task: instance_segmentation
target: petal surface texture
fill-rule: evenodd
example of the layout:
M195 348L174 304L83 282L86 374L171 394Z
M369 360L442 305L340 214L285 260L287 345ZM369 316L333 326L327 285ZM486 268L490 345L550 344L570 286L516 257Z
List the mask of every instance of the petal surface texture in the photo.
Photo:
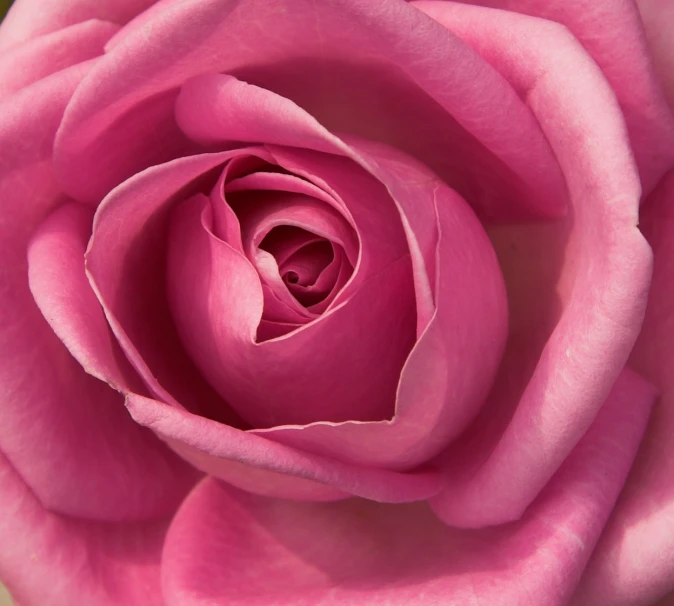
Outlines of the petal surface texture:
M88 604L98 606L164 606L160 584L161 552L169 519L140 522L113 523L89 521L61 515L45 509L4 455L0 452L0 504L3 514L0 520L0 537L3 547L0 551L0 577L9 589L16 604L55 606L70 604Z
M0 251L3 262L0 287L3 311L0 320L0 346L4 356L0 372L0 388L3 394L3 420L0 426L0 448L46 509L69 515L110 521L142 519L171 511L195 477L160 441L137 426L123 407L123 398L106 384L86 373L47 324L30 291L27 256L30 238L47 217L64 200L54 179L50 156L54 134L65 105L90 64L79 64L57 73L7 98L1 106L0 123L0 198L3 220L0 224ZM62 302L74 293L63 291L62 284L71 283L75 292L84 280L82 257L85 243L69 241L62 223L49 223L30 247L33 255L52 257L39 271L31 262L33 285ZM62 286L54 286L54 272L64 272L56 281ZM63 256L63 265L54 267L54 259ZM28 148L20 143L28 139L33 143Z
M619 606L638 603L652 603L671 590L674 573L674 450L671 439L674 422L674 379L671 368L674 321L671 302L671 282L674 275L674 248L672 235L674 228L674 173L670 173L645 204L642 213L640 226L654 250L655 261L653 285L643 329L630 360L631 365L658 386L662 392L654 410L643 445L619 502L593 557L578 592L578 604L610 603Z
M470 531L447 527L423 504L388 506L354 499L334 504L301 504L262 498L242 493L208 478L186 500L169 530L162 560L162 582L168 606L194 606L225 602L233 604L453 604L476 603L503 605L527 603L565 606L608 516L627 473L642 434L654 395L651 385L629 372L618 384L595 423L522 520L500 528Z
M665 0L643 0L639 2L628 0L608 0L600 2L589 0L469 0L469 3L539 17L565 26L581 44L599 66L617 98L628 129L631 145L639 170L645 193L650 192L674 161L674 148L671 144L674 134L674 117L668 109L666 100L662 94L661 81L668 87L670 104L672 100L671 92L672 70L666 71L667 65L672 66L672 44L670 35L674 14L670 4ZM655 52L655 72L646 41L639 10L645 24L648 41ZM485 12L484 19L498 23L499 16ZM480 53L482 44L476 39L473 45Z
M563 179L550 148L533 115L510 84L473 50L412 6L399 0L378 5L364 1L314 3L307 0L289 2L191 0L169 4L151 18L128 26L73 99L56 144L55 155L63 185L71 196L83 201L96 202L122 180L159 161L174 158L182 146L177 134L171 130L171 103L163 104L188 77L208 72L229 73L294 101L334 132L345 132L393 146L419 159L470 201L481 215L504 219L517 215L555 217L565 214L566 200ZM109 149L121 149L119 137L135 130L133 153L110 154ZM323 74L311 87L306 87L306 72ZM237 40L224 54L220 51L223 38ZM163 133L162 145L158 146L155 133ZM452 69L448 69L444 57L452 57ZM481 179L484 173L492 175L489 183ZM410 122L410 114L420 118ZM446 141L455 142L448 150Z
M652 263L650 248L636 227L641 188L621 113L613 94L595 63L562 25L514 13L446 2L419 2L414 5L427 12L468 42L480 45L480 50L519 90L526 90L527 101L552 145L567 180L572 211L561 226L561 245L557 251L548 246L545 254L553 258L554 276L550 280L555 297L549 303L541 332L533 322L520 327L521 334L512 326L504 360L490 397L474 427L446 451L442 463L449 471L447 490L434 501L434 509L447 523L475 527L518 519L589 427L622 368L636 339L645 310ZM517 227L502 233L515 252L526 243L518 242ZM517 302L510 298L511 318L517 318ZM509 253L501 261L508 274L508 255L517 261L517 255ZM514 296L521 273L516 281L507 280Z

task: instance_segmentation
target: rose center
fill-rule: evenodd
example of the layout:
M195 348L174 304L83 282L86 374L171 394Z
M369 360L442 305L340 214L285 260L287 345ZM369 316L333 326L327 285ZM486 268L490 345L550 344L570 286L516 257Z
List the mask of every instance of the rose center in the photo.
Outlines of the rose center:
M333 244L329 241L303 229L290 226L280 226L271 230L258 247L268 252L273 256L278 267L278 273L289 293L304 307L309 307L323 301L335 287L341 264Z

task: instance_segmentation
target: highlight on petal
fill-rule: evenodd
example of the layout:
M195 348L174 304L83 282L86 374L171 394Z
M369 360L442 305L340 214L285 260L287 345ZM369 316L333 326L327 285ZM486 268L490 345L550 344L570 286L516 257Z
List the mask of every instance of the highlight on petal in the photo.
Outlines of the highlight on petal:
M318 3L299 0L270 4L260 0L241 3L206 0L169 3L152 17L120 36L90 78L79 89L67 113L55 147L55 157L60 179L69 195L82 201L95 202L126 178L151 165L177 157L183 147L173 127L170 104L159 103L191 77L210 72L230 73L295 101L335 132L345 132L395 147L420 160L451 185L484 216L502 220L515 216L558 217L565 212L566 195L560 169L533 115L507 81L468 46L412 6L401 2L380 4L363 1ZM133 153L111 154L110 150L121 149L120 136L144 128ZM226 53L221 52L222 39L238 40ZM153 143L153 135L169 131L159 146ZM306 73L322 74L307 87ZM128 117L135 111L142 112L142 121Z
M36 305L28 283L27 253L30 238L41 223L63 200L53 175L50 159L54 135L66 103L90 64L80 64L46 78L9 97L0 106L0 202L3 220L0 224L0 256L3 266L0 276L0 347L3 357L0 367L0 391L2 395L2 422L0 426L0 448L43 505L52 511L91 519L131 520L164 514L181 498L193 478L180 477L184 466L150 434L140 430L125 410L120 396L103 383L86 374L50 328ZM55 289L48 270L41 274L53 297L63 294L62 285L72 279L72 274Z
M118 30L117 26L108 22L97 20L92 20L76 24L58 31L39 37L12 50L3 52L0 58L0 99L51 74L83 61L93 58L102 54L105 42Z
M661 390L637 459L609 523L586 571L576 597L578 605L605 603L620 605L638 603L653 603L671 590L674 571L674 451L671 438L674 422L674 379L671 360L673 353L672 280L674 276L674 172L670 172L667 178L652 194L642 208L640 227L654 251L654 277L643 328L630 359L630 364Z
M446 187L434 175L400 152L352 137L336 138L292 102L263 89L241 83L228 76L210 75L195 78L183 86L176 107L178 124L192 138L211 145L234 140L264 140L279 144L344 154L354 159L385 185L401 215L414 270L418 343L406 365L398 391L398 401L394 420L381 423L318 423L305 427L281 427L264 430L264 434L285 443L357 463L409 468L438 453L452 437L458 434L475 414L484 397L499 361L505 336L505 299L499 270L483 230L462 199ZM273 150L274 156L298 173L309 154L295 151L294 165L288 164L290 150ZM352 195L348 207L355 212L367 197ZM334 173L327 183L340 182L339 173ZM445 230L445 237L439 245L439 232ZM248 111L256 107L255 117ZM448 346L447 335L454 336Z
M3 547L0 551L0 577L7 586L17 604L94 604L98 606L164 606L160 585L160 556L169 520L165 518L153 521L117 523L84 521L56 514L43 506L5 456L0 452L0 542Z
M472 528L519 519L591 424L624 365L637 336L646 305L652 263L650 249L636 227L640 185L620 111L613 94L595 63L561 25L503 11L494 19L485 19L483 9L451 3L415 3L464 38L479 42L481 54L500 66L517 90L525 91L529 104L547 136L566 177L572 206L561 272L556 281L561 310L558 323L552 329L530 377L511 359L516 374L526 379L520 391L511 389L512 376L502 372L483 411L471 430L444 454L441 463L447 470L447 488L434 502L435 511L448 523ZM509 350L526 362L531 358L516 348Z
M390 506L354 499L337 503L313 504L267 499L234 490L211 478L203 481L185 501L169 529L162 558L162 587L168 606L197 606L225 601L229 604L272 603L317 604L498 603L566 604L607 519L626 476L644 430L654 395L652 387L637 376L626 379L634 389L615 391L593 425L521 521L498 528L470 532L443 525L424 504Z
M520 31L519 36L546 36L543 32L547 27L542 19L564 25L598 64L617 98L627 127L645 193L649 194L674 161L674 118L663 97L657 75L667 77L667 72L662 70L656 75L649 55L637 6L646 20L646 35L652 37L656 47L662 47L658 40L669 39L671 49L671 23L674 11L665 9L666 1L643 0L639 2L620 0L606 0L599 2L588 0L471 0L470 4L481 5L473 9L476 18L488 27L507 28L517 13L543 18L539 20L526 19L527 34ZM449 28L481 54L517 88L516 84L502 68L502 64L508 62L507 53L482 52L491 44L476 28L473 34L456 23ZM465 10L462 2L424 1L411 3L434 16ZM553 69L574 71L571 65L560 55ZM531 58L556 46L539 46ZM648 16L653 16L657 26L649 27ZM502 10L489 10L484 7L491 7ZM663 35L656 34L660 27Z
M255 493L286 498L325 501L341 499L348 495L354 495L380 502L402 503L427 499L441 490L441 476L436 470L428 468L404 473L344 463L280 444L272 440L219 423L166 404L130 393L127 397L127 406L137 422L152 429L177 452L196 467L213 476ZM242 474L242 465L254 468L251 474Z
M20 0L13 3L11 9L0 24L0 51L4 54L7 50L12 49L23 43L28 43L41 36L47 35L93 19L100 20L122 25L153 4L153 0L101 0L92 3L88 0L64 0L57 3L45 3L40 0Z

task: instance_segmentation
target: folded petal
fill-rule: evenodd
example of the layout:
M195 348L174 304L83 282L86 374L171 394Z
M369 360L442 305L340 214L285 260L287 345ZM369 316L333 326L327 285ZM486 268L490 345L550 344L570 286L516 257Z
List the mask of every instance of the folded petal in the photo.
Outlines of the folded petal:
M589 0L471 0L467 3L505 9L501 11L478 9L481 20L491 22L495 28L507 26L500 20L505 11L521 13L560 23L567 27L599 66L618 99L628 130L631 143L646 195L650 192L674 161L674 117L668 109L657 75L667 81L667 64L671 81L671 51L668 65L666 55L656 49L656 75L648 50L639 13L643 16L651 48L671 47L671 28L674 10L665 8L666 0L647 0L639 2L620 0L596 2ZM475 37L452 27L452 31L482 54L482 40L488 43L480 34ZM451 12L457 3L434 0L417 4L423 9L435 4L434 10ZM494 60L493 52L484 57L501 72L499 59ZM529 20L529 27L533 32L540 26L534 21ZM561 59L554 69L566 69Z
M533 115L506 80L469 47L413 7L398 1L381 5L362 0L332 3L289 0L273 5L260 1L239 3L216 0L193 0L170 4L151 19L125 30L94 75L81 87L68 112L54 152L62 181L71 195L85 201L95 202L122 180L155 162L160 150L167 160L175 151L166 140L161 151L150 136L171 129L170 107L157 104L139 122L129 121L128 113L162 99L191 76L211 72L234 73L247 81L273 90L305 107L327 127L383 142L419 158L453 186L485 216L510 218L515 215L560 216L566 205L564 184L555 159ZM110 150L119 149L120 129L128 138L144 138L132 129L143 127L146 141L135 142L132 153L110 154ZM224 40L238 40L222 52ZM306 73L317 75L308 87Z
M0 26L0 51L4 52L11 47L28 42L40 36L61 30L92 19L97 19L122 25L154 3L153 0L100 0L93 3L88 0L66 0L55 3L45 3L38 0L16 0Z
M119 523L85 521L59 515L45 508L4 455L0 451L0 544L0 577L7 586L17 604L28 606L55 604L87 604L99 606L164 606L160 586L160 557L168 520L164 519L149 522ZM61 474L65 469L62 465L55 473Z
M289 447L250 432L240 430L190 413L179 408L133 394L128 394L127 405L136 421L152 429L178 453L204 472L258 494L305 500L333 500L353 495L381 502L397 503L424 500L441 490L441 479L437 471L429 468L403 473L343 463Z
M622 495L587 570L577 596L578 604L610 603L619 606L638 603L652 603L671 590L674 582L674 449L671 438L674 427L674 378L672 371L673 342L672 283L674 276L674 171L644 204L639 225L653 248L655 257L653 283L643 329L630 360L631 364L662 390L661 397L656 403L644 442Z
M459 604L463 603L566 605L605 523L626 476L645 427L654 392L649 384L634 376L633 389L615 391L589 431L521 521L499 528L468 532L443 525L424 505L382 505L354 499L337 503L313 504L266 499L236 491L212 479L205 479L184 502L169 530L162 558L162 585L167 605L193 606L225 602L229 604Z
M106 41L119 29L115 24L98 20L89 20L36 38L11 50L4 52L0 58L0 99L46 76L78 63L101 55Z
M166 240L169 214L177 193L182 190L188 198L190 188L199 188L199 181L208 180L210 173L237 152L187 157L150 169L133 177L108 195L99 207L94 220L93 233L86 256L86 264L89 280L103 308L108 322L123 351L154 397L205 415L238 425L240 421L202 377L186 353L178 335L166 299ZM209 180L209 188L217 177Z
M174 213L169 240L168 275L168 297L178 330L187 349L208 380L241 416L254 427L310 423L315 421L378 420L391 416L400 371L414 340L414 296L409 258L405 255L366 280L349 300L284 338L261 342L256 341L257 328L262 316L262 290L258 273L246 258L213 235L203 216L203 195L201 205L198 199L189 199Z
M561 25L507 12L499 13L498 19L487 19L483 9L456 4L417 3L422 8L469 40L479 41L481 54L498 64L516 88L524 92L552 146L567 179L572 209L567 225L562 266L555 280L560 318L553 326L534 370L518 367L518 358L526 364L532 355L511 348L514 372L500 373L487 406L463 441L449 449L442 463L449 471L447 490L434 501L436 512L450 524L475 527L518 519L589 427L620 372L637 337L645 309L652 261L649 247L636 227L640 186L621 112L612 92L595 63ZM513 389L513 375L525 378L523 387ZM505 359L503 369L512 369Z
M145 431L132 421L124 407L124 398L111 387L119 390L139 387L139 380L113 340L99 304L84 272L84 254L91 231L92 211L82 205L73 203L62 206L43 222L33 236L28 251L30 289L42 314L73 356L89 374L111 385L101 383L83 375L72 362L75 386L79 383L80 393L72 390L69 415L60 407L44 417L43 424L34 424L33 433L39 428L44 442L54 449L59 447L54 441L61 439L65 442L60 448L79 463L65 463L79 473L79 485L62 484L59 489L74 494L79 501L95 503L101 510L98 515L113 519L166 514L177 505L198 475L181 461L149 432ZM40 464L46 474L53 474L53 467ZM31 434L21 438L26 443L36 438ZM64 435L68 425L74 426Z
M69 96L91 65L80 64L48 77L8 98L0 107L0 198L3 220L0 224L0 255L3 265L0 281L1 304L0 325L0 350L4 356L0 368L3 420L0 426L0 447L45 507L68 515L111 520L136 519L164 513L174 505L189 483L177 483L171 467L171 454L149 434L139 430L124 408L122 398L107 385L87 375L49 326L36 305L28 283L27 253L29 240L46 215L64 201L54 179L50 160L53 138ZM54 297L63 292L52 284Z
M413 265L416 297L417 336L420 340L405 367L398 391L395 417L382 423L313 424L302 428L271 428L264 433L282 442L361 464L409 468L440 452L450 438L457 435L477 411L493 379L505 339L506 311L502 280L490 246L478 221L462 199L439 181L435 175L405 155L390 148L349 136L338 139L294 103L269 91L241 83L228 76L203 76L184 84L176 106L178 123L191 138L210 144L232 140L261 140L291 146L343 154L353 159L384 184L400 212ZM272 148L275 157L297 172L309 154L293 151L295 165L289 150ZM347 206L367 222L376 224L379 210L368 217L356 202L373 196L358 196L359 187ZM393 238L377 239L380 248ZM339 183L339 173L327 181ZM364 237L363 246L373 245Z

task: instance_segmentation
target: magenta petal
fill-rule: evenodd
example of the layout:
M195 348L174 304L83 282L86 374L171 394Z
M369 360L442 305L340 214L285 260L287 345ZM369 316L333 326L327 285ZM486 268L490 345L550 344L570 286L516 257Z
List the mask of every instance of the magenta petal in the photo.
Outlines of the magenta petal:
M427 499L441 490L440 476L436 470L427 469L404 473L346 464L279 444L266 438L225 425L168 405L132 394L128 398L127 404L135 420L152 429L177 452L202 471L253 492L280 497L319 500L331 500L344 497L344 493L382 502L400 503ZM242 466L254 468L248 476L242 471Z
M43 433L53 431L56 437L46 435L42 439L48 443L61 438L79 464L68 463L79 476L80 485L64 487L74 495L68 498L84 506L98 508L97 517L120 519L164 514L176 506L198 475L178 459L149 432L142 430L129 416L123 405L123 397L107 386L83 376L79 380L71 379L73 386L79 384L81 394L74 390L68 394L70 413L61 404L44 422ZM44 316L75 358L90 374L120 390L136 385L139 381L113 341L101 309L84 273L84 252L91 229L92 212L86 207L72 204L61 207L42 224L33 237L29 249L29 276L31 291ZM76 429L67 430L68 425L75 425L82 433L76 436ZM51 475L54 471L45 466L44 472ZM52 508L61 510L61 506L53 502Z
M164 519L149 522L119 523L85 521L59 515L47 509L32 492L4 455L0 452L0 542L0 576L11 592L16 604L27 606L54 604L76 604L102 606L164 606L160 586L160 556L168 521ZM64 472L65 466L61 465L53 473L59 477ZM85 486L81 483L72 489L77 493Z
M45 507L71 515L110 520L136 519L164 513L177 503L187 485L173 474L172 457L151 435L139 430L124 408L121 396L101 382L86 374L46 323L29 290L26 254L30 237L41 222L62 200L51 171L50 158L54 133L71 93L88 66L79 65L49 77L9 97L0 107L0 202L4 219L0 224L0 255L3 267L0 277L1 308L0 321L0 347L3 357L0 367L0 390L3 394L0 447Z
M404 256L365 280L349 300L285 338L257 343L254 337L262 314L262 293L259 276L246 258L208 231L209 226L199 199L190 199L174 214L169 242L168 295L175 320L188 351L209 381L241 416L255 427L308 423L321 420L380 419L392 413L398 375L413 341L414 310L409 259Z
M37 38L8 51L2 52L0 59L0 99L42 78L75 64L101 55L105 42L119 29L116 25L104 21L90 20Z
M478 220L465 202L432 175L408 162L397 153L360 142L351 142L352 147L388 187L398 206L408 230L416 278L428 280L427 270L435 274L434 293L417 297L417 314L421 301L430 308L430 314L404 367L398 384L395 415L392 420L381 423L314 424L304 428L271 428L263 433L281 442L362 464L407 468L423 462L441 451L450 439L458 434L475 414L482 403L496 371L506 336L506 309L503 283L494 253Z
M668 108L652 66L648 50L645 42L637 3L646 23L646 32L657 48L672 44L671 28L674 23L674 12L668 0L643 0L639 2L619 0L503 0L478 0L470 3L485 5L506 10L498 11L481 8L473 9L478 20L502 30L509 27L500 18L507 14L507 22L512 21L512 11L523 13L562 24L572 33L599 66L618 99L629 132L631 145L640 173L645 193L649 193L674 161L674 118ZM501 66L506 57L495 58L492 53L483 54L484 29L474 28L474 34L460 26L449 28L474 48L509 79ZM441 14L453 12L457 3L433 0L412 3L442 21ZM544 50L547 26L544 20L527 20L527 28L531 35L540 37L541 43L537 52ZM656 67L666 67L659 72L665 83L672 80L671 59L674 54L670 51L670 62L656 51ZM554 69L568 69L561 58Z
M671 34L674 23L674 5L668 0L636 0L646 33L648 44L651 51L656 72L659 77L669 103L670 108L674 113L674 43Z
M153 395L161 400L231 422L238 422L218 395L208 386L186 354L177 334L166 300L166 237L169 213L177 193L198 187L198 182L233 156L238 156L240 152L232 152L188 157L152 168L131 178L108 195L97 210L86 260L89 279L105 311L108 322L124 352Z
M423 337L407 366L403 382L399 385L397 411L394 420L378 424L368 423L316 424L302 428L273 428L263 431L279 441L358 463L402 467L412 467L438 452L474 416L494 376L505 336L505 296L495 257L478 221L460 198L428 171L405 155L383 146L347 136L346 143L326 131L300 108L268 91L242 84L225 76L208 76L194 79L183 88L177 104L178 122L191 136L213 142L234 135L256 139L264 134L267 140L316 149L332 149L352 158L385 185L401 217L413 264L416 299L417 337ZM286 168L301 175L304 166L320 154L269 146L276 159ZM356 224L373 225L378 217L362 200L367 200L353 185L347 206L354 214ZM438 221L435 204L441 202L453 211L440 210L447 235L441 251L438 247ZM320 175L335 188L349 184L337 171ZM442 292L436 292L435 276L439 262L444 273ZM246 115L245 97L260 110L255 119ZM232 86L242 98L232 105L224 103ZM226 120L218 112L236 110L239 120ZM372 229L364 231L363 246L371 245ZM414 385L438 387L419 394ZM455 293L453 284L465 282L465 288ZM456 335L446 350L446 334ZM392 239L378 237L379 248ZM442 310L431 328L437 305Z
M228 71L298 102L330 128L378 140L419 157L489 216L511 217L515 214L559 216L565 209L564 185L557 163L532 114L505 79L471 49L412 6L399 2L381 5L362 0L337 3L289 0L278 3L223 3L218 0L190 0L168 4L167 8L124 34L76 94L54 150L60 176L70 195L86 201L96 200L129 175L151 165L157 146L139 146L129 155L114 128L133 107L147 105L151 99L162 98L193 75ZM134 125L149 136L171 126L170 106L158 105ZM306 73L322 73L322 78L307 88ZM124 148L124 158L109 151ZM168 158L177 151L166 148ZM483 174L492 175L486 183Z
M65 29L71 26L94 19L111 22L120 25L125 23L152 4L154 0L98 0L94 2L87 0L61 0L57 3L46 3L41 0L21 0L15 2L0 27L0 52L4 53L11 47L50 33Z
M448 523L474 527L518 519L589 427L622 369L636 339L645 310L652 262L650 249L636 227L640 185L622 115L614 95L596 65L562 26L507 12L498 13L498 20L486 19L482 9L452 3L451 9L431 3L418 4L461 35L480 42L480 52L500 66L517 89L527 92L527 98L557 156L567 180L572 209L562 271L556 283L562 313L520 398L507 398L508 376L496 385L484 415L464 441L447 452L448 486L434 502L437 513ZM498 419L500 410L514 410L512 418ZM489 420L497 419L496 428Z
M674 170L643 205L640 225L655 253L653 284L643 328L630 360L631 364L661 389L663 393L655 406L646 436L624 491L586 572L577 596L579 605L589 606L601 603L621 605L653 603L672 589L674 573L674 445L672 438L674 427L674 375L672 371L672 357L674 353L674 330L672 299L672 282L674 276Z
M162 560L162 585L168 606L205 606L209 604L292 604L300 606L350 604L526 604L566 606L615 502L641 438L654 395L651 386L642 381L629 391L616 393L556 476L520 521L504 527L473 532L446 527L422 505L384 505L357 500L325 504L309 504L267 499L233 490L212 479L206 479L188 496L169 529Z

